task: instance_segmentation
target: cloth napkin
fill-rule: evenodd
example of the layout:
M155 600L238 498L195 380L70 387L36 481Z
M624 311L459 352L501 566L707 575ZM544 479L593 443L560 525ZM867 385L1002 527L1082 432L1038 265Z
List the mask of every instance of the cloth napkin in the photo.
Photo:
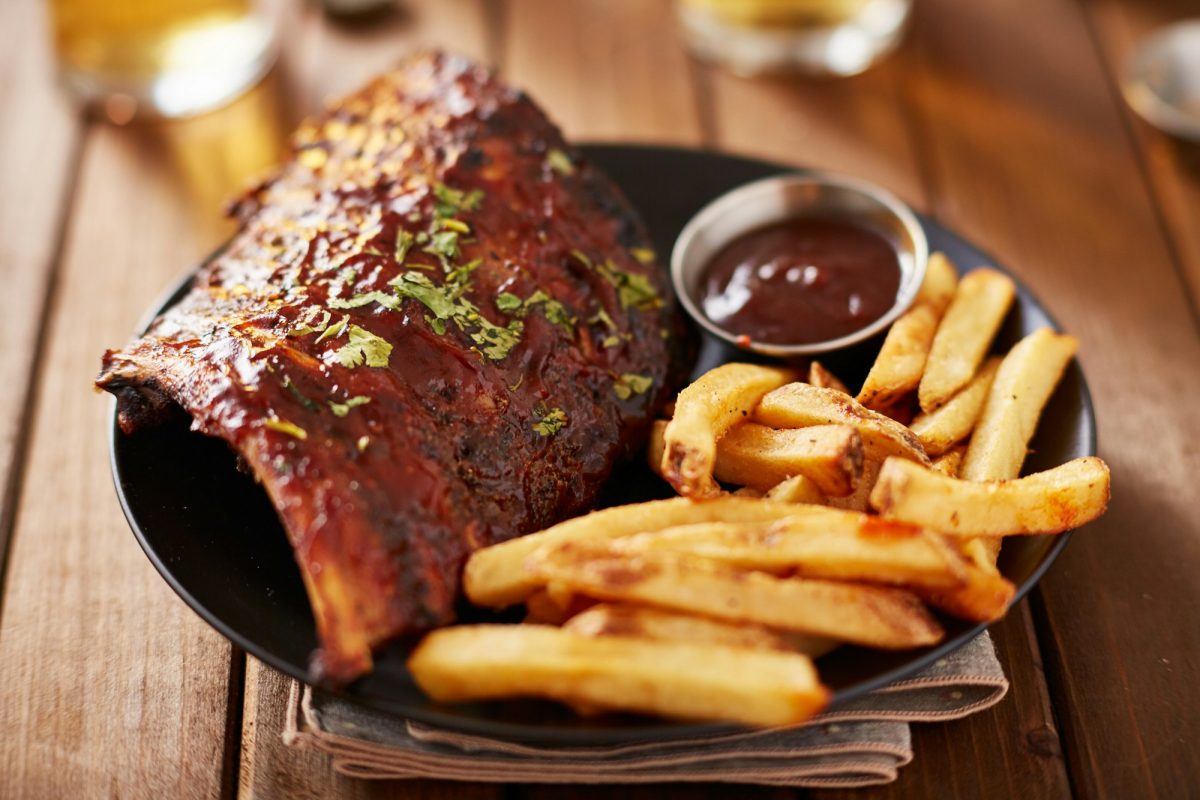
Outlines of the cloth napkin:
M293 681L283 741L290 746L312 748L331 754L335 770L350 776L375 779L426 778L480 782L621 784L660 782L720 782L814 788L871 786L891 782L913 757L909 723L958 719L998 703L1009 687L987 632L917 675L829 709L803 726L740 732L703 738L635 743L600 747L534 746L436 728L375 711Z

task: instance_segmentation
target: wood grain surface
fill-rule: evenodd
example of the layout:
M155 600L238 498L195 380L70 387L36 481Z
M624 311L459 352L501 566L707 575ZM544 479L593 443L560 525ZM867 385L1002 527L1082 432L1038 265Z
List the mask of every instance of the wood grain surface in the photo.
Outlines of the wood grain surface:
M668 0L421 0L359 22L332 22L313 4L294 4L286 18L282 64L264 84L227 109L186 122L119 129L83 120L54 88L41 1L9 0L0 6L0 98L8 112L0 124L0 378L11 390L0 395L0 555L0 729L0 797L437 798L471 800L632 797L697 798L1186 797L1200 779L1200 686L1192 678L1200 667L1200 529L1189 503L1200 460L1191 408L1200 392L1200 155L1140 122L1119 97L1120 69L1139 38L1197 9L1187 0L975 0L922 0L901 51L865 75L843 80L734 77L685 55ZM678 784L625 788L357 781L338 776L329 757L282 745L286 679L232 648L177 600L139 550L118 510L107 469L108 401L88 391L103 347L121 342L159 291L229 233L219 200L277 158L282 138L297 119L424 45L440 45L491 62L535 97L575 140L636 141L705 146L855 174L882 184L972 239L1013 269L1082 342L1080 357L1096 399L1102 453L1114 471L1115 496L1108 516L1079 534L1033 596L993 630L1013 690L1001 705L960 722L914 727L916 759L893 785L870 791L817 792Z

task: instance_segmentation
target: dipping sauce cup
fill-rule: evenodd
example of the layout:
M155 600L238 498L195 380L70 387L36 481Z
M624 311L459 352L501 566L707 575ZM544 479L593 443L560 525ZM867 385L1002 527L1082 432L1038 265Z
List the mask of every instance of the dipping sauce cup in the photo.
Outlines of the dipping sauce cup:
M912 211L892 194L865 181L816 171L774 176L742 186L711 201L684 227L672 251L671 272L675 291L688 313L706 330L737 347L757 353L783 358L832 352L860 342L885 329L912 304L925 274L929 249L923 229ZM753 310L756 324L750 331L746 312ZM790 340L783 331L809 331Z

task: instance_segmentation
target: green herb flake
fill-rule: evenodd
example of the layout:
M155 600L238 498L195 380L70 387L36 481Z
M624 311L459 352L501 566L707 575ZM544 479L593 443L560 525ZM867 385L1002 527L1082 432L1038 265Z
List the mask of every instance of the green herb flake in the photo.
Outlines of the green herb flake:
M367 448L370 442L369 436L365 435L358 438L356 445L358 453L364 452Z
M283 386L307 411L319 411L319 405L308 397L291 381L290 377L285 376L283 382Z
M617 289L619 300L623 308L633 308L639 310L651 310L662 306L662 301L657 292L645 275L621 271L609 260L602 265L598 265L597 270L609 283Z
M387 341L356 325L350 325L348 329L348 342L336 352L337 359L345 368L354 368L364 364L370 367L380 368L388 365L391 352L393 348Z
M469 235L471 231L470 227L466 223L454 218L444 218L439 221L439 225L444 229L450 230L465 235Z
M575 167L569 156L565 152L560 149L554 148L547 152L545 161L546 165L563 176L569 176L575 173Z
M584 253L577 249L570 250L570 255L572 256L586 267L592 270L593 266L593 261Z
M350 410L355 407L367 404L371 402L371 398L366 396L355 396L349 398L343 403L339 403L331 401L329 403L330 408L336 417L346 417Z
M644 394L653 386L653 379L648 376L631 373L626 373L619 376L613 387L614 394L621 400L628 400L635 394L640 395Z
M269 417L264 420L264 426L269 429L285 434L302 441L307 439L307 432L302 428L292 423L277 417Z
M439 217L450 217L461 211L471 211L479 208L484 198L484 194L482 190L477 189L467 192L449 187L439 183L434 185L433 192L436 199L435 212Z
M538 408L534 410L539 419L531 428L541 436L550 436L556 433L568 423L568 418L565 412L560 408L553 408L548 410Z
M327 339L339 337L345 331L349 320L349 315L343 315L343 317L336 323L326 328L313 343L318 344Z
M645 248L633 248L629 251L635 260L644 265L652 264L656 259L656 254L653 249Z
M310 306L300 316L297 320L297 326L290 331L287 335L297 337L321 332L327 329L331 316L330 312L315 306Z
M622 340L621 337L614 334L610 334L603 339L600 345L605 348L610 348L619 346Z
M476 326L478 330L468 332L468 336L480 347L483 354L489 359L495 361L503 360L520 341L524 325L520 320L512 320L508 326L500 327L475 312L473 318L468 314L467 325ZM456 317L456 322L463 328L463 321Z
M359 308L373 303L377 303L391 310L397 310L400 305L399 299L393 295L376 290L368 293L356 295L348 299L330 298L326 301L330 308L341 310Z
M399 296L414 299L424 304L433 314L439 320L449 319L455 312L455 305L452 299L447 296L445 288L437 286L425 275L414 272L405 272L393 279L389 283Z
M397 229L396 239L394 253L394 257L397 264L402 264L407 256L414 243L415 239L414 234L402 229Z
M443 260L443 267L448 270L449 264L457 259L460 254L458 239L459 234L452 230L445 230L431 235L428 245L424 248L424 252L437 256Z
M588 319L589 324L603 324L609 331L617 331L617 326L605 309L602 306L595 315Z
M502 312L509 313L522 307L522 302L518 296L509 292L504 292L495 298L495 302L496 308Z
M524 302L525 308L532 308L538 305L548 321L557 326L568 336L573 336L575 320L561 303L539 288Z

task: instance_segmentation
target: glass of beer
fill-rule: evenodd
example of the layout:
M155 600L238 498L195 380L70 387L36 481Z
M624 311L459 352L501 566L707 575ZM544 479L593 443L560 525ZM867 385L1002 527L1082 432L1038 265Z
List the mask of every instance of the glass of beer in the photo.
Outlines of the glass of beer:
M897 46L903 35L911 10L912 0L677 0L677 12L689 46L697 56L722 64L737 74L752 75L768 72L797 71L813 74L850 75L862 72Z
M138 116L184 117L210 110L229 102L259 80L268 71L275 59L279 0L49 0L60 80L87 104L119 124Z

